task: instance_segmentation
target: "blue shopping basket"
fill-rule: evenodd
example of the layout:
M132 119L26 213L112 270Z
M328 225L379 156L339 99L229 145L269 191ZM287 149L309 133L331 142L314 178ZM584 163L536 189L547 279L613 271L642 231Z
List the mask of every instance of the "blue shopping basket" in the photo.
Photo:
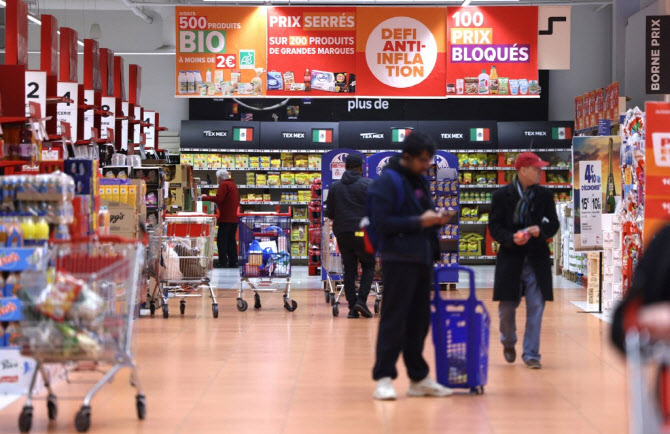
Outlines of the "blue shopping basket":
M474 271L470 268L455 265L439 267L435 269L433 309L432 316L433 338L435 348L437 379L439 383L451 388L465 388L474 393L482 394L487 381L490 317L482 302L475 297L475 284ZM468 272L470 291L468 298L464 300L444 300L440 294L439 274L454 271Z

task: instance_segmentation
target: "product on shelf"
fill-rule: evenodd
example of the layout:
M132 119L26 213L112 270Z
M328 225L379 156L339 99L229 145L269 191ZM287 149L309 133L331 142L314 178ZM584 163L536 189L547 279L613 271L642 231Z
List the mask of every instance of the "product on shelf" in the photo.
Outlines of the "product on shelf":
M249 155L247 154L236 154L235 157L235 168L240 169L245 169L249 167Z
M180 154L180 164L190 165L193 166L194 162L193 154L182 154L184 153Z
M194 169L199 170L203 170L208 168L208 159L206 154L194 154L193 157L193 165Z

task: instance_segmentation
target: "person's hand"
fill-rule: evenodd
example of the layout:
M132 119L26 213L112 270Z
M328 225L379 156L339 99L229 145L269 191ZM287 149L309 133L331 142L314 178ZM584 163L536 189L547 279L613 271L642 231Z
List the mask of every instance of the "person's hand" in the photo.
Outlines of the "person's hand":
M528 227L526 230L531 236L536 238L539 237L540 233L540 229L539 226L535 225L534 226Z
M514 238L513 240L516 245L520 246L524 246L528 242L531 237L530 233L526 230L519 230L514 234Z
M424 227L428 227L442 225L446 224L447 217L433 210L426 210L420 217L421 225Z
M670 339L670 302L664 302L662 303L657 303L641 308L638 314L638 323L641 329L648 331L651 338L655 340L658 339Z
M205 195L201 195L200 200L201 201L205 201Z

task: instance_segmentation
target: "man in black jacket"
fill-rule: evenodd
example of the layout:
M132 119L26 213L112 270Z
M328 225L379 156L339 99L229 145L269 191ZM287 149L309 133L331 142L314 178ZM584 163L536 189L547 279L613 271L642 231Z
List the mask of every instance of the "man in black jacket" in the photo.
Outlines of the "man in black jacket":
M504 350L504 356L507 362L512 363L516 360L515 344L517 340L515 314L523 295L526 299L527 318L524 338L522 358L528 368L541 369L539 348L541 325L545 301L553 301L553 286L550 253L547 241L560 229L552 191L539 185L543 167L550 165L535 154L528 152L518 155L515 166L518 173L513 182L495 192L492 197L492 210L490 216L489 229L492 236L500 245L496 264L493 300L500 301L499 309L501 340Z
M371 223L380 240L379 250L381 254L384 290L376 349L376 361L373 371L373 379L377 382L373 398L383 400L396 399L396 394L391 381L397 377L396 362L402 351L410 381L409 396L449 396L452 391L429 378L429 367L422 355L424 344L430 325L430 300L433 272L433 263L439 256L437 227L445 225L453 215L436 211L425 175L432 162L436 147L429 138L414 131L406 139L403 146L402 156L393 157L378 179L372 185L368 193L371 197Z
M328 193L326 211L326 216L333 221L333 231L337 240L344 268L344 290L349 306L348 318L358 318L359 314L367 318L373 316L367 305L367 298L370 291L375 269L375 257L365 252L364 238L360 226L360 222L365 216L365 208L368 188L372 180L363 177L363 158L357 154L349 154L344 162L346 171L340 181L333 184ZM358 265L360 261L362 273L357 297L355 283L358 273Z

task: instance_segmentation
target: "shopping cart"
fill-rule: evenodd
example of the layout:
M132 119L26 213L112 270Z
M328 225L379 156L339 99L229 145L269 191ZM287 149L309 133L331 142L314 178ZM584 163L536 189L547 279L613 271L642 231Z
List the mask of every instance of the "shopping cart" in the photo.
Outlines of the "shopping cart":
M87 393L75 418L75 426L78 432L88 431L91 421L91 400L104 385L110 382L119 370L126 367L132 369L131 384L137 389L136 402L137 417L142 420L146 415L146 400L141 388L133 355L133 320L138 299L139 280L143 270L145 257L144 246L133 241L110 237L93 240L54 242L51 261L55 266L56 276L55 283L41 287L30 285L20 287L19 296L22 300L24 318L21 322L21 338L22 354L35 359L37 363L27 394L26 401L19 418L20 432L27 432L31 429L33 412L32 397L38 372L42 374L48 392L47 407L49 420L55 420L58 412L57 401L44 366L50 363L94 362L93 366L112 365Z
M332 231L332 222L326 219L322 233L322 248L324 253L322 256L322 265L326 279L324 282L324 288L326 303L330 303L332 307L332 313L335 317L339 316L339 307L344 288L343 280L344 274L342 260L337 243L337 241ZM369 295L375 297L374 308L374 312L379 314L382 296L381 275L381 260L377 255L372 290ZM359 263L359 277L361 272Z
M150 313L153 316L157 307L162 306L163 318L169 318L168 300L175 297L180 298L180 313L184 316L186 305L186 298L193 297L202 297L205 289L209 291L212 302L212 314L214 318L218 318L218 304L212 287L210 283L210 277L213 265L213 254L216 220L215 216L193 213L181 213L174 215L168 215L165 219L163 231L163 235L151 236L149 242L150 248L160 250L149 256L154 258L153 270L156 282L149 296Z
M246 311L248 307L248 303L243 297L245 285L254 291L254 309L261 309L261 302L259 292L275 292L283 289L284 308L292 313L297 307L297 302L290 299L291 264L290 243L291 219L291 209L286 213L281 213L278 206L275 213L241 213L238 209L239 223L239 263L240 279L237 303L237 310ZM279 284L280 280L284 282L283 286Z
M435 268L434 283L435 295L433 300L432 329L436 360L437 382L452 388L469 388L472 393L483 394L485 385L487 381L490 317L482 302L476 299L474 271L470 268L454 265ZM469 274L469 297L464 300L444 300L440 294L440 273L453 272L455 269Z
M630 396L630 434L656 434L670 431L670 427L664 422L662 413L668 414L669 408L662 408L663 405L668 406L666 393L668 389L667 381L669 375L667 370L670 365L670 346L667 341L652 341L647 334L633 329L626 334L626 351Z

